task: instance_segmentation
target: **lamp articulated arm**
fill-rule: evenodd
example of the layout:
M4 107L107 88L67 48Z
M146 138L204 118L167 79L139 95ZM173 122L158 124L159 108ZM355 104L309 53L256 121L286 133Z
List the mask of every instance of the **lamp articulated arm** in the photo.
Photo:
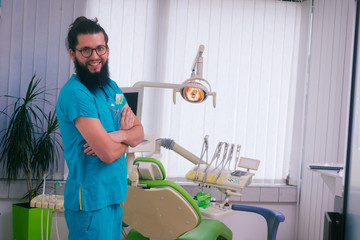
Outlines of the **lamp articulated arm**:
M162 88L173 89L173 103L176 104L176 92L180 92L183 85L179 84L166 83L158 82L141 81L134 83L133 87L147 87L158 88Z
M209 82L202 77L203 59L202 54L204 51L204 46L200 44L199 50L196 55L192 69L191 78L188 79L181 84L177 84L158 82L152 82L144 81L136 82L132 87L143 87L164 88L173 89L173 99L174 105L176 102L176 92L180 92L182 97L189 102L195 103L199 103L205 101L208 96L213 96L213 107L216 108L216 93L211 91L211 87Z

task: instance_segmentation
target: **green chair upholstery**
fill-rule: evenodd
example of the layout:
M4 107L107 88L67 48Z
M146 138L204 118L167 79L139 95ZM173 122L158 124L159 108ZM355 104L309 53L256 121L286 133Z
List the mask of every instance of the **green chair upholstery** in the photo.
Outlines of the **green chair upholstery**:
M124 204L124 210L123 221L128 225L132 227L127 236L126 240L165 239L198 240L232 239L232 231L223 223L217 220L202 219L199 207L193 199L182 187L171 181L165 180L165 173L164 168L158 160L150 158L139 158L134 161L134 165L138 165L139 173L139 187L131 186L129 181L127 198ZM144 176L151 179L143 179Z
M232 239L232 231L223 223L221 221L209 219L202 219L201 223L195 228L185 233L176 239L183 240L209 240L224 239L224 240L228 239Z

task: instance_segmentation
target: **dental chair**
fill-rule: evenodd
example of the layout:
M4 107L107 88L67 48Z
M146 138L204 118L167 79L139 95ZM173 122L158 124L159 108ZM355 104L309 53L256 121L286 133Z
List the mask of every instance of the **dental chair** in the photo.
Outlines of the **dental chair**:
M163 239L196 240L212 240L219 239L232 240L232 231L223 223L217 220L203 219L197 204L193 199L182 187L171 181L165 180L166 176L164 168L160 161L152 158L137 158L134 162L133 168L128 177L128 189L126 201L124 203L123 222L132 228L128 233L126 239L131 240Z
M264 217L267 223L267 240L276 240L277 230L280 223L280 222L284 222L285 218L285 217L281 212L271 209L260 207L248 205L238 204L232 204L232 209L238 211L244 211L251 212L259 214Z

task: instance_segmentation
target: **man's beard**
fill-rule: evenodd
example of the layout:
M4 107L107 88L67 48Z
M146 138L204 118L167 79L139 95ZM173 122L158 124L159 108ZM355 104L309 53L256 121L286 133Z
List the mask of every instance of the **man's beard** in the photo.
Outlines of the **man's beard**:
M105 62L101 68L100 72L91 73L86 66L82 65L75 57L74 63L76 72L79 77L81 82L91 91L93 91L98 88L107 85L109 81L109 73L108 60Z

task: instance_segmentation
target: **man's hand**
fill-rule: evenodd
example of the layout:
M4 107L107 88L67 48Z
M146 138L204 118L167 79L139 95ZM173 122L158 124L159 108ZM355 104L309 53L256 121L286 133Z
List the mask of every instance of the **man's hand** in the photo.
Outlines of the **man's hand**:
M88 155L91 155L96 156L96 154L94 150L92 149L88 143L87 143L82 146L85 148L84 153Z
M120 142L114 142L112 139L103 127L99 119L81 116L75 119L75 125L85 140L86 142L83 146L85 154L90 155L94 155L94 154L100 158L100 160L106 163L111 163L116 160L124 154L128 146Z
M134 125L134 123L135 115L131 109L127 104L126 106L124 106L121 113L120 126L120 130L127 130L133 127Z
M127 146L127 144L125 143L128 139L128 135L126 132L121 130L128 130L135 126L135 123L139 124L139 122L129 106L126 104L123 108L121 114L120 127L120 131L113 132L109 132L108 134L112 140L112 141L117 143L121 143ZM83 146L85 154L90 155L96 156L97 155L92 147L87 143L86 142Z

